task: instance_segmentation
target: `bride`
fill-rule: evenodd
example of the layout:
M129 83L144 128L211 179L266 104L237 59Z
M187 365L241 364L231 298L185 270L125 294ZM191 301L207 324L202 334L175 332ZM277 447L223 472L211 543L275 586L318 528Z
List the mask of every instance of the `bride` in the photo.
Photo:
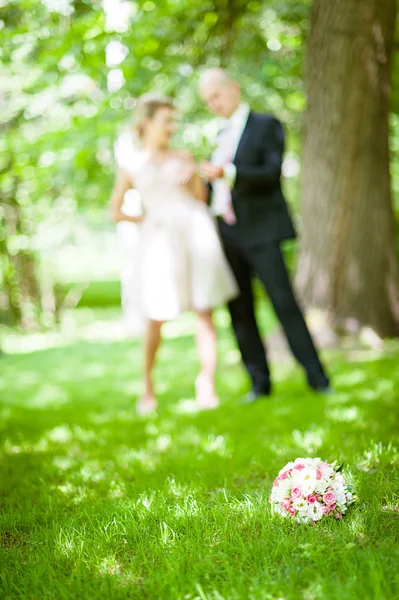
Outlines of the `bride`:
M111 199L111 215L114 222L128 221L140 224L140 266L139 299L146 322L144 349L144 374L145 390L136 408L142 414L155 410L157 405L153 385L152 374L156 356L161 340L162 323L176 318L185 311L195 311L198 316L197 343L201 370L196 380L196 398L200 408L214 408L219 404L214 381L216 365L216 335L211 313L214 308L229 301L237 295L237 287L224 255L214 223L207 206L207 190L197 173L194 159L187 150L172 149L171 142L175 128L174 106L171 99L155 94L146 94L139 99L135 111L135 129L140 142L140 148L130 163L119 169ZM139 192L143 209L143 216L128 216L121 211L126 192L133 188Z

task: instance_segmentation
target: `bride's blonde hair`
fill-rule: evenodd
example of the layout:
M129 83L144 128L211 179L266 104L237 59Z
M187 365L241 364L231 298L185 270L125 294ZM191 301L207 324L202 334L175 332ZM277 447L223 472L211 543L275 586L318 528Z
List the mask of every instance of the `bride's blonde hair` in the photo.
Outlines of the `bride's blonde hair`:
M134 129L139 139L142 139L144 132L144 127L146 120L153 118L157 111L163 108L175 109L175 106L172 98L156 93L151 92L143 95L138 98L134 111L133 124Z

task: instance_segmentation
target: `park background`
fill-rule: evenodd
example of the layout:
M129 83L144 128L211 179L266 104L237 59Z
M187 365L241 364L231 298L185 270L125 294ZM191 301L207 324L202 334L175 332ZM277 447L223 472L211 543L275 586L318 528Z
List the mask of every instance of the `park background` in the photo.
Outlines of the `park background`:
M399 144L399 41L395 0L274 0L157 0L0 0L1 71L0 94L0 378L1 419L0 540L1 563L0 589L4 598L180 598L208 600L302 598L309 599L395 598L399 593L397 568L399 529L398 476L399 296L398 292ZM192 397L197 361L192 337L196 327L191 315L168 325L157 376L160 413L146 422L135 416L134 403L140 391L141 344L130 339L120 315L120 272L124 254L106 210L115 172L114 144L129 125L136 96L152 88L176 97L182 121L175 144L188 146L199 160L207 156L219 124L210 118L197 96L198 72L202 67L225 65L240 82L245 97L254 109L274 113L283 123L287 137L283 185L301 240L285 249L301 300L319 337L337 394L319 398L306 389L302 372L292 362L276 336L276 322L266 298L258 288L260 321L271 344L276 397L247 409L239 403L248 386L223 308L216 315L219 335L221 408L211 413L196 413ZM267 500L272 480L280 468L299 454L343 461L361 499L344 521L307 529L272 520Z

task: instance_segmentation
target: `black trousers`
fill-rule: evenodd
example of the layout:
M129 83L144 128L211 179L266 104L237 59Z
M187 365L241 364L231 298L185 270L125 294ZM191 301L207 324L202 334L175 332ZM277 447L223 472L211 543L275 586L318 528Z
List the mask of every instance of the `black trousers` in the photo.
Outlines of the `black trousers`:
M292 288L287 270L279 244L263 245L247 247L232 243L224 237L221 231L226 255L236 278L241 293L238 298L228 304L233 327L243 361L250 376L255 391L266 391L270 386L270 374L265 349L261 339L254 312L254 300L252 286L253 275L260 280L269 296L277 316L282 326L293 355L306 371L309 385L315 388L322 388L328 386L329 381L324 371L302 313L299 307Z

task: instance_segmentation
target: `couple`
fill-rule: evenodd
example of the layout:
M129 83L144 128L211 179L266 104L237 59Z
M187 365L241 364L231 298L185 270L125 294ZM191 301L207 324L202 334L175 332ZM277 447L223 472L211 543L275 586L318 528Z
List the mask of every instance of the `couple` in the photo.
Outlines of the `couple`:
M149 413L157 407L152 381L152 372L161 337L162 322L177 318L183 311L194 310L198 315L197 343L201 367L196 382L196 399L201 408L212 408L219 405L214 383L216 364L216 337L211 310L227 302L241 355L252 382L252 390L246 399L249 403L272 392L268 363L255 318L251 279L255 275L263 283L285 332L293 354L306 371L309 385L318 392L329 390L329 382L321 364L291 286L280 247L282 241L296 236L281 189L280 181L284 142L281 124L272 116L254 113L241 99L240 85L221 69L211 69L203 73L200 80L200 94L212 113L227 120L211 161L197 167L192 156L185 150L173 150L170 144L175 129L174 106L170 99L150 94L140 97L136 108L135 125L140 142L140 150L132 164L119 170L111 201L111 216L116 221L141 222L141 297L147 320L145 339L145 391L137 406L139 413ZM130 217L122 212L124 194L133 187L139 191L144 211L144 216ZM216 226L208 206L208 195L212 213L217 217Z

